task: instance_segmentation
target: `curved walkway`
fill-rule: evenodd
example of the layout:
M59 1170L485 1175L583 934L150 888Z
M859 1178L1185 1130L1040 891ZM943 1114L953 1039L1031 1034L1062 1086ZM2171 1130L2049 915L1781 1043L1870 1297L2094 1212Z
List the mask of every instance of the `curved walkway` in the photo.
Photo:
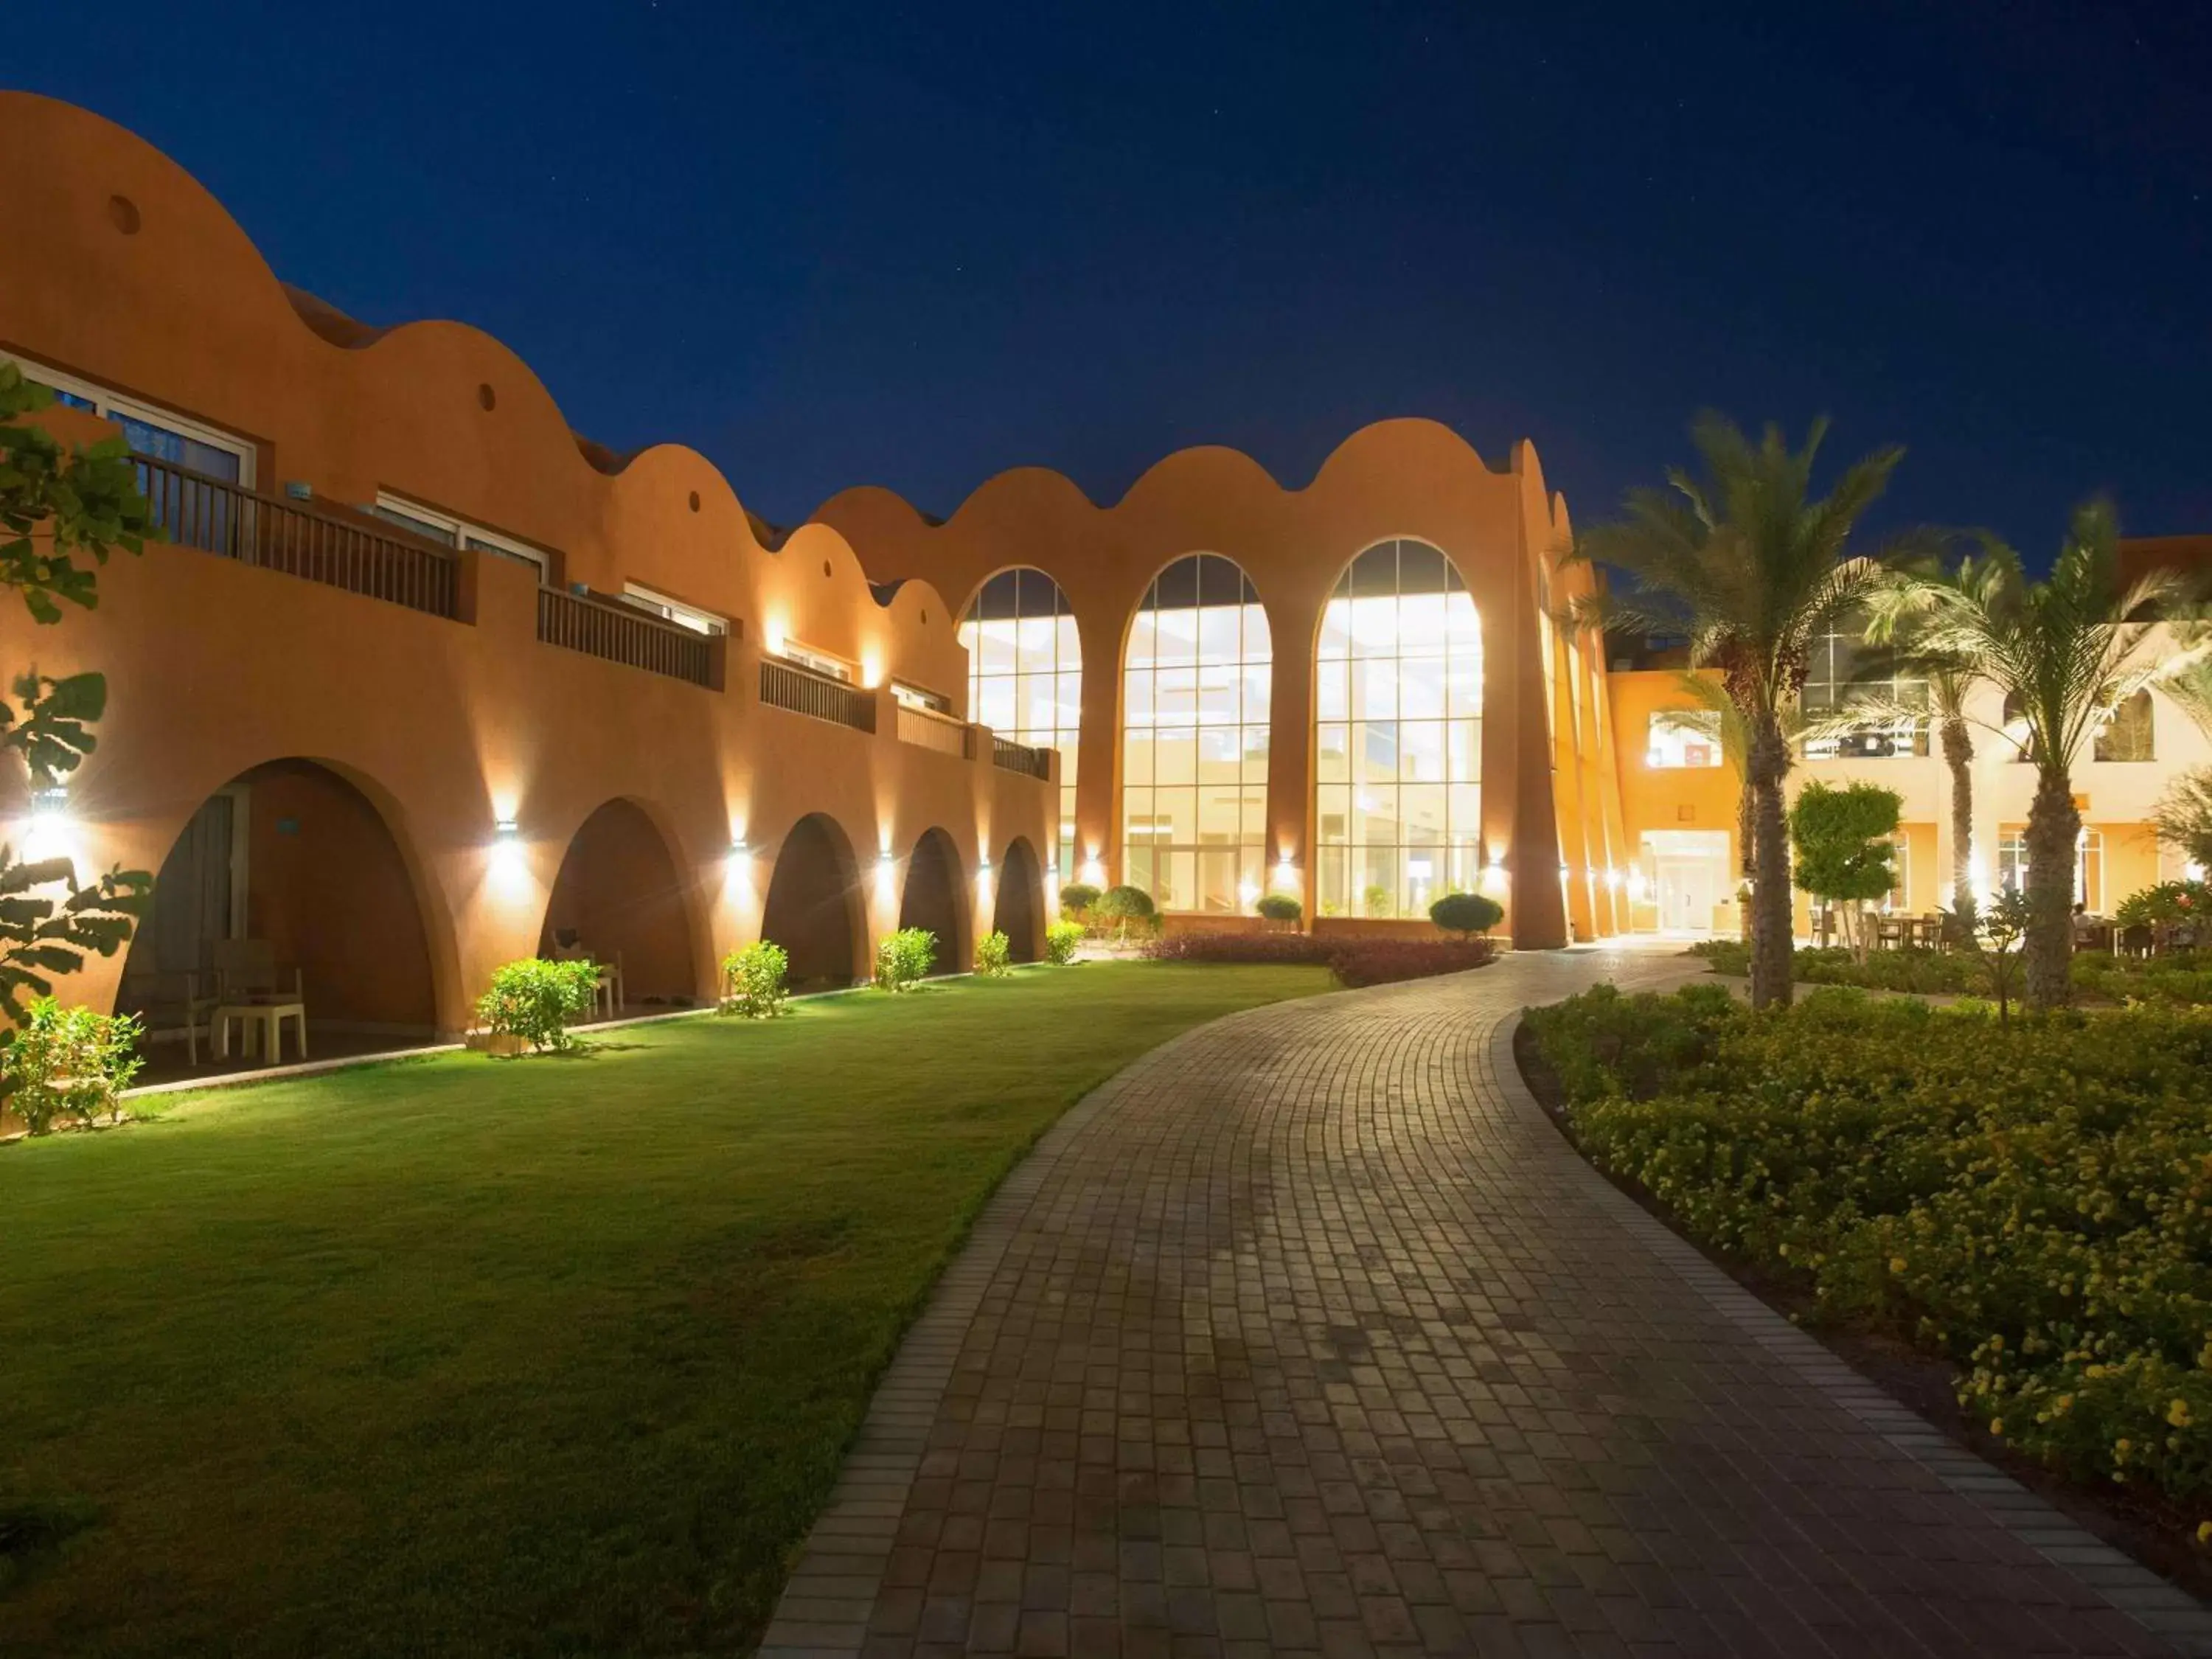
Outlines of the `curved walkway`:
M1881 1655L2212 1653L2212 1613L2086 1534L1864 1383L1620 1195L1567 1146L1520 1085L1509 1053L1513 1013L1595 981L1679 978L1680 963L1640 951L1513 955L1480 973L1275 1006L1204 1026L1140 1060L1069 1114L1001 1189L896 1362L769 1632L765 1654Z

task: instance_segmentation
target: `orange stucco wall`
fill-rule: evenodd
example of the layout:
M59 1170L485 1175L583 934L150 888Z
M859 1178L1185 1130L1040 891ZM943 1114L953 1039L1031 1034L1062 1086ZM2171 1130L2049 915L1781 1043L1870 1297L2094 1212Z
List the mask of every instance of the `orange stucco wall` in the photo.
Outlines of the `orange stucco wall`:
M607 471L590 459L534 375L498 342L457 324L420 323L366 337L311 326L228 214L175 164L119 128L66 104L0 94L0 175L9 179L9 234L0 237L0 349L252 440L264 491L301 486L320 501L360 506L386 488L553 551L561 580L611 592L636 581L732 620L723 689L713 690L540 642L533 573L490 556L461 555L462 617L450 621L176 545L118 560L102 573L99 608L40 629L11 601L0 607L0 664L106 672L111 699L99 750L70 781L78 867L156 867L204 799L251 769L295 757L324 769L287 773L327 799L301 805L294 846L261 834L264 794L255 793L254 870L264 927L319 981L343 970L349 988L325 997L459 1030L495 964L538 949L557 873L586 820L610 800L629 801L662 846L596 861L600 883L641 884L684 918L680 965L647 948L643 990L709 998L719 954L755 936L781 838L805 813L825 813L860 855L866 940L896 925L907 856L926 831L943 830L961 867L960 894L987 924L997 897L978 860L1005 869L1013 843L1049 847L1054 785L994 767L988 738L970 761L901 742L885 686L873 736L760 703L758 663L763 643L793 638L962 702L967 668L948 607L926 581L908 581L879 604L846 540L822 525L764 548L726 480L697 453L670 445ZM290 927L276 906L288 857L349 891L310 931ZM310 836L306 825L338 823L337 778L371 806L387 838ZM410 952L389 943L413 915L428 982L374 983ZM106 1006L124 968L122 959L94 960L66 993ZM98 428L88 416L57 410L48 424L75 438ZM26 804L18 772L0 809L19 823ZM511 856L494 847L495 823L520 824Z

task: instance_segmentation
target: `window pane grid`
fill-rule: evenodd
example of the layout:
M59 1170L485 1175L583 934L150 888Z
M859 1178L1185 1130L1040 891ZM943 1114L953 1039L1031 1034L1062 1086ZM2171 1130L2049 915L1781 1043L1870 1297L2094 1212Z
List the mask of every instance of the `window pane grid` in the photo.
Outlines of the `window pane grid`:
M1273 641L1253 584L1232 559L1204 553L1179 559L1154 578L1133 621L1125 656L1122 801L1124 880L1149 892L1162 910L1235 912L1248 908L1261 890L1263 875Z
M1324 612L1316 645L1316 872L1320 914L1382 917L1425 915L1429 904L1449 891L1474 890L1479 878L1482 652L1479 617L1458 574L1438 549L1422 542L1399 539L1371 546L1347 565Z
M1075 617L1066 595L1050 575L1033 567L1001 570L983 584L957 633L969 655L969 718L1018 743L1054 749L1060 757L1060 779L1055 864L1060 862L1057 848L1073 846L1081 696L1080 648Z

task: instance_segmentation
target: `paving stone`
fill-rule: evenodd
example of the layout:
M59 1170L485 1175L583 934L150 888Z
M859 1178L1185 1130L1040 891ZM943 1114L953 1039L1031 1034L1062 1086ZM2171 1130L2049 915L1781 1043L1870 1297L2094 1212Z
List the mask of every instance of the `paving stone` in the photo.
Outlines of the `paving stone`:
M2212 1654L2212 1614L2089 1538L2013 1480L1955 1447L1763 1306L1589 1169L1526 1096L1506 1045L1513 1013L1607 977L1660 982L1684 969L1650 951L1509 955L1480 973L1258 1009L1193 1031L1138 1062L1070 1113L1001 1188L895 1364L764 1645L906 1656L956 1650L1092 1654Z

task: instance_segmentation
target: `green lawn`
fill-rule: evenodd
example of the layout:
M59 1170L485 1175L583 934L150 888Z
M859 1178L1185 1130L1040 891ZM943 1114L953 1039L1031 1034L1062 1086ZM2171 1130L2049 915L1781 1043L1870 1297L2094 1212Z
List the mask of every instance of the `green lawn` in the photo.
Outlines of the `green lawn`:
M887 998L873 993L813 1002L772 1025L701 1018L628 1030L586 1058L504 1061L454 1054L161 1102L158 1121L0 1148L0 1652L297 1654L678 1652L754 1639L898 1335L994 1185L1063 1109L1149 1047L1215 1015L1328 987L1319 969L1094 963Z

